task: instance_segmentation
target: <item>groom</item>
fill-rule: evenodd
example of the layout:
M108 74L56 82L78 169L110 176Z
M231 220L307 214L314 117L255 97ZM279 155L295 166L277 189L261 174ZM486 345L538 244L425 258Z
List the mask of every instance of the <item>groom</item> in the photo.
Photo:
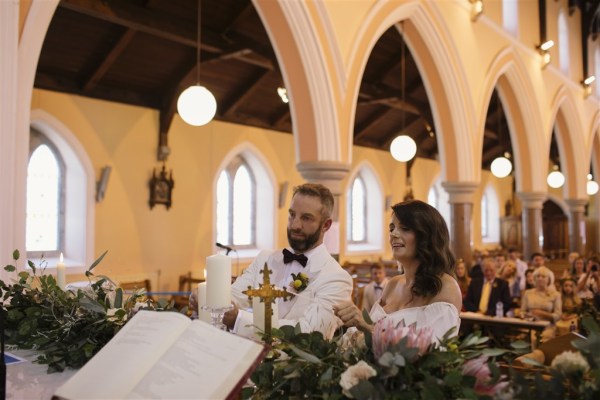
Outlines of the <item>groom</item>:
M302 332L320 331L326 338L331 338L342 322L334 315L333 308L336 304L350 299L352 290L352 278L328 252L323 241L325 232L331 227L334 200L330 190L320 184L306 183L295 188L289 209L287 231L289 247L278 251L261 252L254 261L232 285L232 297L236 307L225 315L224 322L231 330L245 336L253 335L252 314L244 310L252 306L247 296L241 293L251 287L258 287L263 281L263 276L260 272L266 263L272 272L271 281L276 286L298 294L286 302L278 298L279 318L279 326L299 324ZM300 291L291 288L292 274L298 275L301 271L309 278L306 287Z

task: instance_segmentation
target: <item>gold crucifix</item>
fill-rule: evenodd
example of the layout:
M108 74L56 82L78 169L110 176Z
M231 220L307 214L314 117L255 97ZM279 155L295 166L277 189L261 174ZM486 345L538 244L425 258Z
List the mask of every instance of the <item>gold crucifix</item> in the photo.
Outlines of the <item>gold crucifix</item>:
M263 273L263 283L259 284L259 288L253 288L248 285L248 290L241 292L247 295L251 302L253 297L259 298L264 304L265 310L265 342L269 344L272 342L271 330L272 328L272 318L273 312L272 305L277 298L283 298L286 302L288 298L293 296L293 293L287 292L287 288L281 289L276 289L274 284L271 284L270 279L270 273L273 273L269 269L266 262L265 262L263 270L259 272Z

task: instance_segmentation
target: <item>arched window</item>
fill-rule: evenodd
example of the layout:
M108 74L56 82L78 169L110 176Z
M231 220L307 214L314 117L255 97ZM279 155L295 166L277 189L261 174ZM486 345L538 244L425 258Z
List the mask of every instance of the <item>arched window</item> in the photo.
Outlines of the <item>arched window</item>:
M383 211L384 205L384 200L379 180L369 165L366 163L356 169L354 174L349 181L349 185L346 195L346 207L347 223L346 228L347 248L347 252L355 254L383 250L383 238L384 222L387 227L388 220L384 221L384 217Z
M502 4L502 8L503 20L504 29L510 33L515 37L518 37L518 21L519 23L518 6L519 2L514 0L503 0Z
M57 257L60 252L64 252L64 230L65 222L64 218L65 202L65 166L60 153L49 139L39 132L32 130L30 137L30 154L27 173L26 235L26 247L28 256L40 257L43 253L45 257Z
M61 251L64 256L64 261L70 273L84 272L97 256L94 251L94 225L96 180L94 168L85 150L74 134L59 120L42 110L36 109L31 111L30 150L27 181L27 212L25 229L27 256L31 259L39 258L42 252L51 269L56 265ZM44 213L47 217L41 218Z
M217 242L234 248L236 257L248 259L255 257L260 250L276 248L276 228L277 224L275 178L265 158L250 143L244 143L231 150L223 160L215 183L214 220L215 231L214 238ZM284 182L281 186L283 191L279 195L279 208L286 207L285 200L288 184Z
M441 176L436 179L436 180L429 190L428 195L428 204L429 204L438 210L444 219L449 229L450 229L450 210L449 197L446 191L442 186L441 181Z
M366 206L367 201L366 196L365 184L363 179L359 174L355 179L352 185L351 192L349 197L350 201L350 217L348 221L349 225L348 234L348 241L352 243L364 243L366 240L367 227L366 226L366 215L367 211Z
M240 248L256 248L256 182L248 165L242 156L236 156L220 174L217 183L217 241L223 244Z
M500 236L500 221L498 196L491 185L487 185L482 195L480 206L481 208L481 230L482 242L487 243L495 243L499 242Z
M558 41L559 59L560 69L565 75L569 76L570 72L570 56L568 26L567 16L562 8L559 12L558 21Z

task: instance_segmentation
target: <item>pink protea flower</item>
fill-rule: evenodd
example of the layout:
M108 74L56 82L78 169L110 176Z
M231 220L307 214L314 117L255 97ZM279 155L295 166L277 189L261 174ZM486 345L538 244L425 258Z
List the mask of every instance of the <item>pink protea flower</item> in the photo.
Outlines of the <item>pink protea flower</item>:
M488 356L482 355L477 358L469 360L463 365L463 374L475 377L476 381L474 388L475 392L480 395L493 395L500 392L506 388L509 382L507 381L500 380L493 385L490 384L491 376L491 372L487 363L488 361Z
M396 324L390 319L386 318L377 322L374 327L372 338L373 353L378 360L389 348L398 344L403 338L407 337L407 348L418 348L418 357L426 353L432 344L433 332L432 328L428 327L417 329L415 324L406 327L403 320Z

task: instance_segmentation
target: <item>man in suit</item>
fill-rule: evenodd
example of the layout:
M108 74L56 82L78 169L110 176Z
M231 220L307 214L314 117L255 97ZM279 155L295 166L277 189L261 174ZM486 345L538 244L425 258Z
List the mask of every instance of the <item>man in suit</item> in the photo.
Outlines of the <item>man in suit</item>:
M237 278L232 287L232 297L236 307L225 315L224 322L230 330L245 336L253 336L252 314L246 311L251 305L246 295L241 292L251 287L258 287L263 281L262 271L266 262L272 272L271 281L277 287L286 287L291 293L298 292L291 288L293 274L304 273L308 278L307 287L288 301L278 300L279 326L299 324L302 332L320 331L326 338L331 338L342 322L334 315L333 308L336 304L351 299L352 285L352 278L329 253L323 242L325 232L331 227L334 198L330 191L324 185L307 183L295 188L288 214L287 234L289 247L284 250L261 252L243 274Z
M371 267L371 282L364 287L363 292L363 297L362 308L369 312L375 303L380 299L384 289L388 281L384 265L380 263L374 263Z
M478 312L487 315L496 316L496 306L499 301L502 303L504 316L509 311L511 304L510 290L506 281L496 277L497 269L497 265L494 259L490 257L482 260L482 266L483 278L477 278L472 280L468 288L464 302L464 306L466 311Z

